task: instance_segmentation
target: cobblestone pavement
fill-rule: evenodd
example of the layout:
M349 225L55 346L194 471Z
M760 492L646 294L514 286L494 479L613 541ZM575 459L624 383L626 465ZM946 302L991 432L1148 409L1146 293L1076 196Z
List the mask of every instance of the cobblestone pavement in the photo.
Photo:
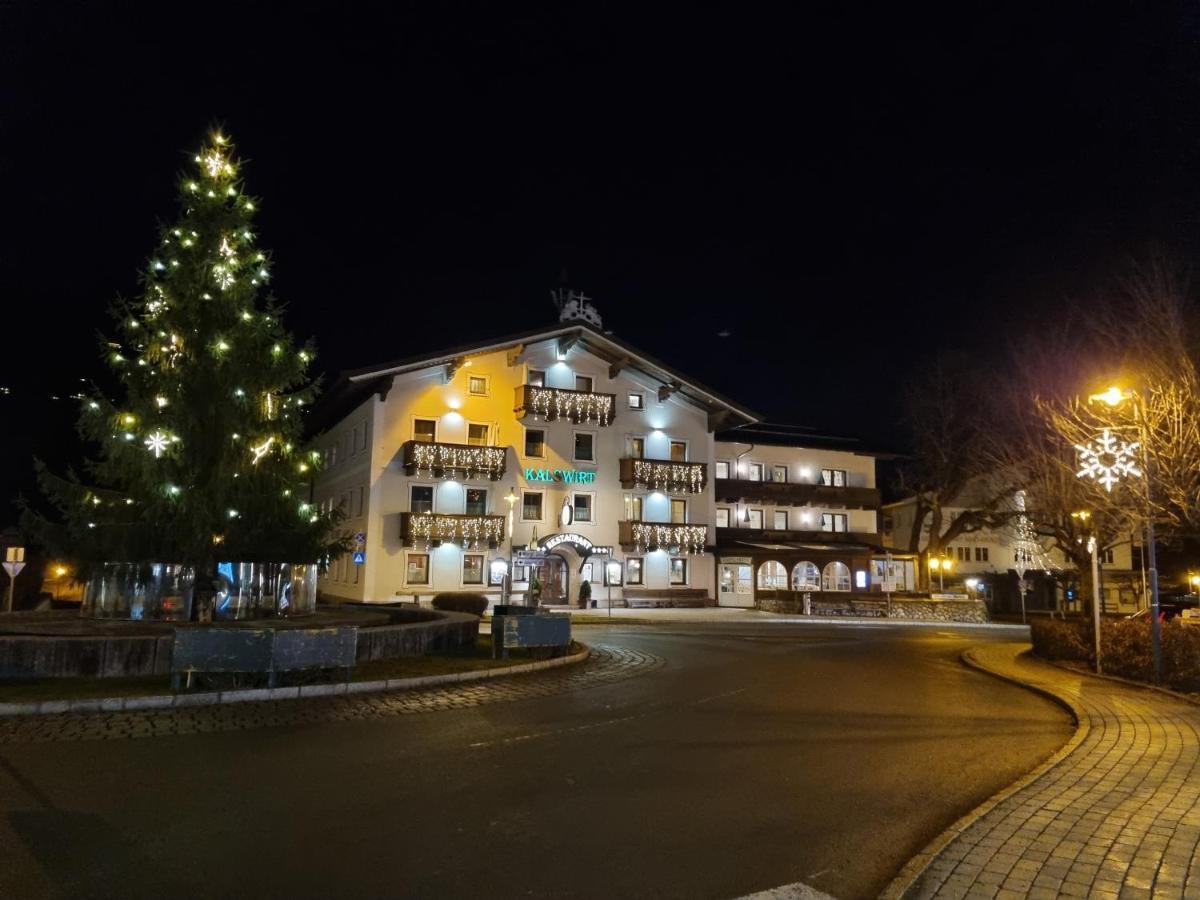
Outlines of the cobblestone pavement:
M662 657L618 646L592 644L590 657L582 663L538 673L495 678L425 689L333 697L322 697L149 710L12 717L0 719L0 744L109 740L328 722L369 719L476 706L489 703L523 700L589 688L629 678L662 666Z
M977 648L971 654L984 668L1035 686L1068 700L1079 712L1082 727L1074 749L967 826L942 849L905 896L920 898L1052 898L1056 897L1159 898L1200 897L1200 707L1156 692L1069 672L1021 654L1028 645L1003 643Z

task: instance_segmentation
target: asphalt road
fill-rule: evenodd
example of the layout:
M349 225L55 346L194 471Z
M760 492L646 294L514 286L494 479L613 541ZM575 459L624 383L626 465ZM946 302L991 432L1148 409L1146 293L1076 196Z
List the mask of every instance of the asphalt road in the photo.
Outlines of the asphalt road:
M795 626L577 627L584 642L624 646L661 657L665 664L626 679L556 695L388 718L95 742L64 741L0 746L0 897L654 897L727 898L799 880L841 898L874 896L913 854L949 823L1044 759L1066 741L1072 728L1064 711L1042 698L960 666L958 653L994 635L980 630Z

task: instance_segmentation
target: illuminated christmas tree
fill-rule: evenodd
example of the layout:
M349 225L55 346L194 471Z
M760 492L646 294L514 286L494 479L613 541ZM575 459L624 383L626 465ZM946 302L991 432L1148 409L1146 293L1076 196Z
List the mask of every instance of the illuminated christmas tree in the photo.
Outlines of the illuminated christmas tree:
M179 218L165 228L141 278L141 297L114 307L116 336L104 340L103 353L119 387L111 398L98 389L84 398L79 431L97 450L81 476L56 477L38 463L43 490L62 514L58 524L27 513L26 522L58 553L87 567L107 562L171 562L194 567L198 594L204 591L219 561L315 562L347 550L346 537L332 534L337 521L308 503L308 483L319 460L301 452L304 408L313 401L315 385L306 373L315 356L311 345L297 347L281 322L281 309L266 291L272 272L270 256L258 247L254 224L258 201L245 193L229 139L214 132L179 185Z

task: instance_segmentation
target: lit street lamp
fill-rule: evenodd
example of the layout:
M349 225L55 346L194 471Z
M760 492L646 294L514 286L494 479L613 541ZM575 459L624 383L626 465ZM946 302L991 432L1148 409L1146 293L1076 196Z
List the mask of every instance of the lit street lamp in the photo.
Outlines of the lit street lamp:
M1101 599L1100 594L1098 552L1098 540L1094 530L1088 539L1088 549L1091 556L1091 563L1092 585L1095 665L1097 674L1102 674L1101 659L1100 612ZM1087 511L1071 512L1072 517L1086 524L1091 517L1091 513Z
M929 559L929 567L932 572L937 572L939 580L939 592L944 592L944 574L953 570L953 561L947 557L937 557L931 556Z
M1101 402L1115 408L1126 400L1131 402L1141 441L1129 443L1114 437L1106 427L1101 436L1085 445L1076 445L1081 467L1077 473L1080 478L1091 478L1103 485L1108 492L1124 478L1132 477L1144 479L1146 506L1146 541L1151 598L1151 623L1154 670L1156 683L1161 682L1161 628L1159 620L1160 609L1150 465L1148 449L1148 432L1143 405L1136 391L1124 391L1114 385L1103 392L1091 395L1089 401ZM1140 448L1143 468L1138 468L1135 454Z

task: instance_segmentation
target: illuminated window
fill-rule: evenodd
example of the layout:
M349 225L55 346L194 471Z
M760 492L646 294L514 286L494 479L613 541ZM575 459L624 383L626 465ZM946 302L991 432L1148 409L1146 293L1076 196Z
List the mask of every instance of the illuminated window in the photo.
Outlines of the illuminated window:
M480 375L473 375L468 378L468 390L471 395L478 396L488 396L488 377Z
M484 556L480 554L463 554L462 583L466 585L482 585L484 581Z
M669 447L669 457L672 462L684 462L687 458L687 443L680 441L671 441Z
M850 569L842 562L830 562L824 567L822 581L822 590L827 591L851 591L851 578Z
M766 590L784 590L788 587L786 570L782 564L776 561L769 561L761 564L758 570L758 588Z
M474 446L485 446L488 444L489 426L485 424L469 423L468 425L467 444Z
M522 520L540 522L543 518L543 494L539 491L524 491L522 505Z
M846 532L848 529L848 518L846 514L821 513L821 530L827 532Z
M719 461L715 463L715 478L720 479L729 479L729 462L725 461Z
M821 590L820 573L817 566L813 562L804 561L796 564L792 571L792 589L797 590Z
M847 474L846 470L836 469L821 469L821 484L827 486L844 487L847 483Z
M683 558L674 557L670 559L669 578L670 585L687 585L687 579L688 561Z
M627 396L628 408L632 410L644 410L644 396L642 393L630 392Z
M437 426L436 420L428 419L414 419L413 434L415 440L425 442L435 442Z
M763 481L763 465L760 463L749 463L749 480L754 481Z
M788 512L786 511L778 510L774 512L774 528L777 530L788 530Z
M573 497L573 518L576 523L589 523L593 521L593 509L594 495L590 493L576 493Z
M730 511L728 508L717 508L716 513L716 527L721 528L725 528L729 527Z
M671 522L674 524L683 524L687 522L687 504L686 500L680 499L671 499L670 506Z
M470 488L466 490L466 498L465 511L467 515L487 515L487 510L488 490L481 488Z
M633 495L627 494L625 497L625 518L629 521L642 521L643 499L641 495Z
M642 584L643 562L643 558L626 558L626 584L637 585Z
M429 555L422 553L407 553L406 583L412 585L429 585Z

